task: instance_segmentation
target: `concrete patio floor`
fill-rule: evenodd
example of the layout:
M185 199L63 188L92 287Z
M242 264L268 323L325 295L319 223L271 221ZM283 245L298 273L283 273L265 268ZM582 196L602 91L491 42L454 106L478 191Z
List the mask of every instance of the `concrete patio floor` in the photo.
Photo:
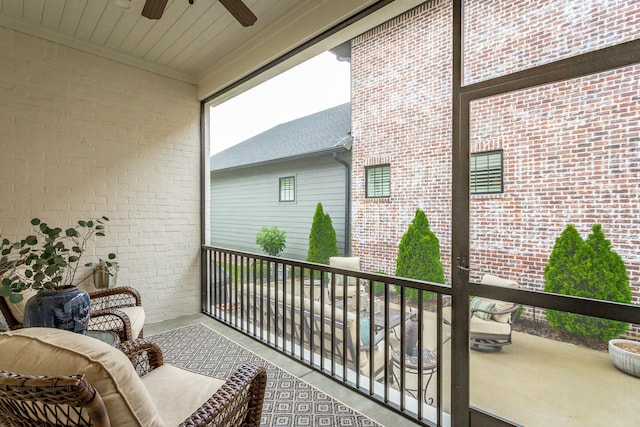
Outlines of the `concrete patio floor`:
M513 343L498 353L487 353L471 352L471 404L478 408L524 426L608 426L640 426L640 379L618 371L611 362L607 353L522 333L513 332ZM146 336L198 322L202 322L228 338L263 357L272 363L311 384L322 391L385 426L407 426L418 425L340 385L307 367L244 335L204 315L195 315L144 326ZM449 400L450 354L450 346L447 342L443 349L444 366L439 370L443 383L444 409L450 408ZM435 393L434 380L429 387L429 394ZM425 337L434 335L425 333Z

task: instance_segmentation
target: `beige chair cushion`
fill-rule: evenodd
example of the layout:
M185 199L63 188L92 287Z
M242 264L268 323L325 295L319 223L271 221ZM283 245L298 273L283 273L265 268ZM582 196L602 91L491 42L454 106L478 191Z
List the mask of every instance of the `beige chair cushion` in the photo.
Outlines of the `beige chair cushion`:
M163 421L142 381L136 373L129 359L119 350L101 341L84 335L52 328L27 328L0 334L0 369L27 375L49 375L47 376L82 374L86 375L88 382L97 389L105 404L112 426L165 426Z
M15 319L20 323L24 323L24 313L27 302L30 298L37 294L38 290L29 289L22 291L23 299L18 303L11 303L7 297L4 297L11 312Z
M348 269L353 270L360 270L360 257L329 257L329 265L333 267ZM342 286L344 285L344 276L336 274L336 295L339 296L345 295L344 294ZM351 277L347 277L348 287L355 287L357 284L357 278ZM349 298L356 291L349 288L347 291Z
M519 286L518 282L512 280L506 279L501 278L490 274L485 274L482 278L480 283L483 284L498 286L513 288L518 288ZM487 300L492 302L495 304L494 309L496 311L501 311L509 309L513 307L514 303L497 300ZM490 317L497 322L506 323L510 320L511 314L495 314Z
M141 378L161 416L167 426L176 426L180 424L205 402L225 383L225 379L206 376L169 365L163 365Z
M507 323L499 322L492 319L488 320L483 320L473 315L470 320L470 331L476 334L481 333L501 335L508 336L511 332L511 325Z
M477 333L483 333L505 335L509 335L511 332L511 325L507 323L498 322L492 319L488 320L483 320L476 316L471 316L470 321L470 332ZM442 312L444 321L450 325L452 322L452 307L448 306L449 307L444 307Z
M123 312L126 314L130 321L132 331L132 335L134 339L138 337L143 328L145 319L145 315L144 308L140 306L135 306L131 307L121 307L116 309ZM108 330L112 326L109 324L99 324L98 327L99 330Z

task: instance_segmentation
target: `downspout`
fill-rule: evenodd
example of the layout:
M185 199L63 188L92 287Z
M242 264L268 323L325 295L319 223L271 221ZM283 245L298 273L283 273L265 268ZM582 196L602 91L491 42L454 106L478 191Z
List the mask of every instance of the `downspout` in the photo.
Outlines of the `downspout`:
M338 153L334 151L333 155L333 159L345 166L345 185L346 189L345 194L345 231L344 256L350 256L350 228L351 220L350 216L351 208L351 191L350 182L351 166L349 163L338 157Z

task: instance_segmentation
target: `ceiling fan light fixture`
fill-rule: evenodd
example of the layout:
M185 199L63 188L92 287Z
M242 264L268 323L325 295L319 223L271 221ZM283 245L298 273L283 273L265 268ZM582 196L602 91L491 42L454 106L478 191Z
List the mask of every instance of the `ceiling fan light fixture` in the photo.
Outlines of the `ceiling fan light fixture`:
M129 9L131 6L130 0L116 0L116 5L123 9Z

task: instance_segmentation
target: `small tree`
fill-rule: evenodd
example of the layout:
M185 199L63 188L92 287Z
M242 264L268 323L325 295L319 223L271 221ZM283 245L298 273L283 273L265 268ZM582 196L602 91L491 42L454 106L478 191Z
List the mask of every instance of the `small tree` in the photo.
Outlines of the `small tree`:
M545 291L594 299L627 303L631 302L632 296L624 261L611 247L611 242L606 239L600 224L595 224L586 241L582 240L573 226L569 225L557 240L545 270ZM552 326L587 338L607 341L625 332L628 327L627 323L550 310L546 310L547 319Z
M256 235L256 244L261 248L263 252L271 256L277 257L282 253L286 246L286 232L279 230L276 226L268 227L264 226Z
M579 268L576 258L576 251L585 244L577 230L572 224L568 224L556 241L544 271L544 278L545 282L544 291L560 294L570 294L571 290L577 287L576 281L580 279L578 272ZM560 312L553 310L546 310L547 321L555 328L566 329L564 325L567 313Z
M436 235L431 231L426 214L422 210L417 209L416 214L412 222L407 231L403 236L398 247L398 255L396 263L396 276L422 280L437 283L444 283L444 271L441 260L439 241ZM407 289L406 294L412 301L417 301L418 297L418 291L414 289ZM433 293L426 293L427 298L433 297ZM396 285L396 291L400 292L400 287Z
M322 204L318 201L311 228L309 238L309 244L307 261L324 264L328 264L330 256L339 256L337 245L337 239L335 230L333 227L330 215L323 212Z

